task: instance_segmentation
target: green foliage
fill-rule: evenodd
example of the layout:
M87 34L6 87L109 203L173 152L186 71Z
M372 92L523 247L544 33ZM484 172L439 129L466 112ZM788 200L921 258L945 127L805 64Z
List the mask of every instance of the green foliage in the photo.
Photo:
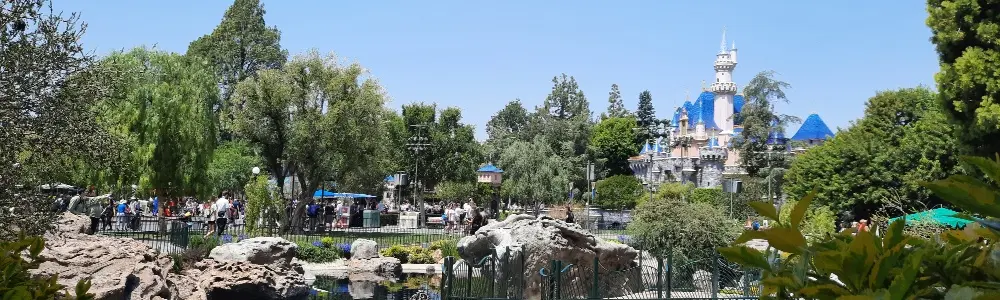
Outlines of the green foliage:
M551 204L566 199L570 175L569 166L561 157L553 153L546 140L542 136L538 136L531 142L518 141L505 150L498 165L506 172L503 184L504 190L516 199L524 201L531 201Z
M225 106L230 97L235 90L237 84L247 78L256 75L259 70L281 68L287 59L288 53L280 48L280 33L276 27L267 27L264 18L265 10L259 0L236 0L226 11L220 23L212 32L190 43L187 54L208 62L219 79L219 84L223 93L222 101L213 104ZM231 115L223 115L231 119Z
M244 221L247 230L252 232L264 226L274 225L279 220L284 212L285 202L273 189L265 175L258 175L248 183L244 189L246 196L246 215Z
M734 220L729 218L723 210L706 203L691 203L682 201L678 199L656 199L646 202L637 207L633 212L633 221L629 224L628 233L645 249L659 255L664 255L673 249L674 257L683 261L702 258L713 249L730 243L738 236L741 226Z
M624 107L623 100L619 88L617 84L612 84L610 93L609 91L608 105L607 112L601 115L602 122L608 118L632 118L631 113Z
M331 237L324 237L320 240L323 247L329 248L333 248L335 244L334 239Z
M75 288L75 297L62 293L64 286L57 284L58 275L47 278L34 278L30 275L29 270L38 268L44 260L39 255L44 248L44 240L39 237L22 237L18 241L8 242L0 242L0 249L2 253L0 257L0 266L3 266L3 276L0 282L0 295L1 299L24 300L72 299L85 300L94 299L94 295L87 293L90 287L90 280L79 281Z
M1000 259L996 241L1000 238L1000 226L995 220L1000 214L1000 190L978 178L965 175L953 175L946 179L924 183L935 195L963 209L979 213L989 219L979 219L963 231L955 230L944 232L938 239L926 240L907 235L904 231L904 220L895 221L882 235L873 234L878 228L853 234L847 232L808 242L802 229L809 218L808 211L815 193L810 194L794 205L787 214L776 216L771 205L765 203L752 205L759 214L773 219L776 224L767 230L746 232L735 241L736 246L718 249L726 258L746 266L764 269L763 295L782 298L831 299L855 298L908 299L993 299L1000 296ZM1000 157L995 160L973 157L963 157L962 161L976 167L994 183L1000 178ZM788 254L787 258L777 262L768 260L773 254L738 245L752 239L766 239L773 248Z
M995 88L1000 78L993 70L1000 68L1000 44L996 43L998 17L993 11L997 4L993 1L975 0L927 0L928 17L926 21L932 32L931 42L935 44L939 60L940 70L936 75L937 89L940 93L939 103L956 126L956 135L965 150L978 155L992 155L1000 151L1000 106L997 101L1000 97L1000 90Z
M218 101L218 87L213 73L199 62L181 55L139 48L126 52L113 53L101 61L102 66L109 68L121 76L111 87L112 93L97 104L94 109L100 112L99 120L104 127L125 143L123 155L129 168L121 177L122 183L138 183L141 190L154 189L174 195L195 195L205 199L212 191L207 171L216 143L216 124L213 107Z
M845 130L840 131L835 137L797 157L785 176L784 190L792 197L801 197L815 189L817 193L815 201L839 212L853 212L856 217L842 215L841 219L856 219L878 213L897 215L921 210L943 203L931 195L927 189L920 186L919 182L940 179L957 172L957 142L953 137L952 130L935 101L937 96L927 88L920 87L879 92L867 101L864 117Z
M262 162L247 143L242 141L230 141L219 145L214 151L207 171L209 180L214 186L212 195L219 195L223 190L236 191L241 191L250 180L252 175L250 170L254 167L259 167L263 166Z
M516 141L521 140L531 140L528 136L530 115L519 99L507 103L505 107L496 113L486 124L486 131L489 137L485 143L487 157L492 161L498 161L503 151Z
M429 248L431 250L441 250L442 257L460 257L457 247L457 240L452 240L439 240L432 243Z
M690 197L690 202L701 203L705 203L710 204L716 206L728 206L728 202L721 188L696 188L691 190Z
M803 218L800 229L804 236L810 241L817 240L825 237L829 234L833 234L837 232L837 216L829 207L813 205L813 207L807 210L806 214ZM799 201L787 201L780 206L779 219L789 219L793 210Z
M472 181L468 182L461 182L447 181L438 184L435 188L436 196L440 199L444 201L464 202L471 198L477 201L477 204L485 205L491 197L493 193L492 189L489 184L483 184Z
M326 244L320 244L323 246L318 246L311 243L300 242L296 253L296 257L301 260L312 263L322 263L331 262L341 258L343 254L341 249L334 247L327 247Z
M426 143L431 145L418 153L408 150L405 145L400 145L395 148L407 162L419 161L420 165L419 178L422 183L429 188L434 187L439 183L444 181L469 182L474 181L476 167L482 160L479 143L475 141L474 126L462 123L462 114L459 108L451 107L438 111L437 106L419 103L402 106L402 119L406 126L404 136L407 139L418 136L428 138Z
M617 175L598 181L596 185L597 198L595 204L606 209L630 209L635 207L637 198L641 197L643 193L643 186L634 176L628 175Z
M784 90L790 87L788 83L775 79L773 71L762 71L752 78L743 91L745 102L741 112L733 117L742 122L743 129L738 138L734 139L734 146L740 154L740 164L750 177L781 177L773 170L787 168L790 162L788 156L779 151L785 149L781 146L769 145L768 140L772 133L777 132L783 133L789 123L799 122L798 118L792 116L781 114L775 111L775 104L779 102L788 103ZM772 151L780 152L768 153Z
M418 264L432 264L437 263L433 257L433 250L429 248L424 248L418 245L409 246L397 245L393 245L388 248L380 250L380 254L385 257L393 257L399 259L401 263ZM442 252L444 252L444 248L442 248Z
M645 90L639 94L638 106L635 112L636 123L639 127L646 128L655 123L656 119L654 105L653 107L651 93L647 90ZM650 140L650 136L648 132L643 132L636 136L634 145L641 145L646 143Z
M594 127L590 143L591 147L595 148L599 159L605 160L604 165L607 170L607 176L622 175L632 175L628 160L631 157L638 154L638 146L634 143L636 135L633 129L636 125L635 119L629 117L614 117L603 120Z

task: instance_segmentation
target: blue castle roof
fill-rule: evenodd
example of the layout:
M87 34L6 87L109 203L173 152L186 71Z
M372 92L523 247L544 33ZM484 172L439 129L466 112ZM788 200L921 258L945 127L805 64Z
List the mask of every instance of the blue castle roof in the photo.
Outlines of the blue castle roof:
M833 133L818 114L811 114L806 119L796 133L793 135L792 140L799 141L820 140L824 140L835 135Z
M652 143L654 144L646 143L640 151L640 154L646 154L651 152L654 153L658 153L663 152L663 150L659 143Z
M694 127L700 121L704 122L706 129L719 129L717 124L720 120L714 120L714 103L715 105L714 93L707 91L703 91L698 97L694 103L688 101L684 102L683 106L678 108L674 113L672 121L672 126L677 127L680 123L680 115L682 108L687 111L689 127ZM744 97L737 94L734 98L734 113L740 113L744 104Z

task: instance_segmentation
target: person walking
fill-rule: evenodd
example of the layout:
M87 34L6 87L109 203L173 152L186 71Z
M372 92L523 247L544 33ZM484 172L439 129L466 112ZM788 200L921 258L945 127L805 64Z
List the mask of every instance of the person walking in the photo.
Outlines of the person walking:
M87 214L91 221L88 234L94 235L98 231L98 227L104 214L105 208L107 207L101 200L103 199L91 198L87 198L81 201L84 202L77 205L82 205L86 207Z
M230 205L228 198L230 193L226 190L218 200L217 200L214 208L216 217L216 235L221 237L224 233L227 225L229 216L228 216Z

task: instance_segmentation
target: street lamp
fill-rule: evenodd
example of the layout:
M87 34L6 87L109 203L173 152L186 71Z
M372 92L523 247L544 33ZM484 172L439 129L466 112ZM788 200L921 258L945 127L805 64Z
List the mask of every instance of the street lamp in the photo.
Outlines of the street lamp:
M260 171L261 171L259 167L253 167L252 170L251 170L254 175L259 175Z
M408 149L414 152L415 168L413 181L416 194L414 194L415 199L415 203L418 207L419 211L418 224L419 228L425 226L425 209L421 195L423 187L422 183L419 179L419 153L428 149L431 145L428 138L424 136L425 130L429 125L423 124L415 124L410 126L415 130L414 136L410 137L406 145Z
M650 200L653 201L654 188L652 174L654 156L657 152L654 146L658 139L669 138L669 131L667 128L669 127L670 121L666 119L656 119L647 124L641 124L645 126L633 128L634 131L641 134L645 134L647 138L643 147L649 146L650 147L646 152L648 156L647 160L646 175L647 187L650 193Z

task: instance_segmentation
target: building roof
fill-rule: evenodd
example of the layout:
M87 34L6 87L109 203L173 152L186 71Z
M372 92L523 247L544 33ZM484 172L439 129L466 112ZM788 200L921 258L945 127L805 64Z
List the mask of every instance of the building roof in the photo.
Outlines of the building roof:
M814 113L808 116L796 133L793 135L792 140L799 141L820 140L824 140L835 135L818 115Z
M720 120L714 120L714 103L715 105L714 93L710 91L703 91L698 97L695 102L685 101L682 107L678 107L674 113L671 125L675 127L679 126L682 108L687 111L688 122L688 126L692 128L696 126L699 121L704 122L706 129L719 129L718 124ZM744 97L737 94L734 98L734 113L740 113L744 104Z
M478 169L477 172L484 173L503 173L503 170L491 164L486 164L486 165Z
M659 143L652 143L654 144L646 143L640 151L640 154L646 154L650 152L651 151L654 153L658 153L663 152L663 150Z
M394 176L390 175L385 178L385 182L395 182L395 180Z

